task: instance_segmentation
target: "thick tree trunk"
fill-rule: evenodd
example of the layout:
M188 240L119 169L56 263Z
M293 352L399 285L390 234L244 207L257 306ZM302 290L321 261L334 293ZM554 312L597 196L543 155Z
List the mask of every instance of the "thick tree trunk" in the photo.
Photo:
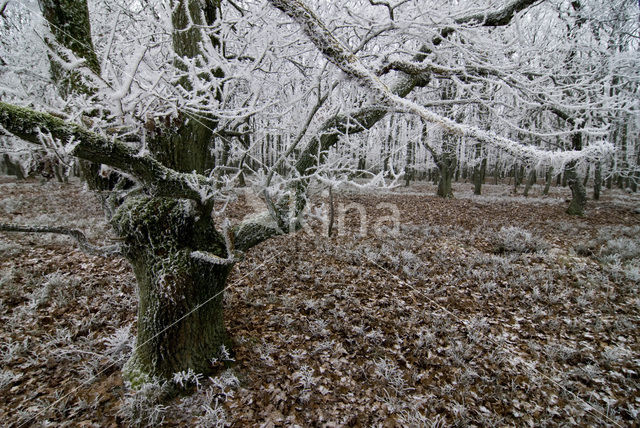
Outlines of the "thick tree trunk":
M199 213L191 201L162 198L140 197L130 199L120 207L111 222L123 240L124 255L131 263L138 282L139 294L137 347L123 370L124 377L135 386L147 381L154 377L171 378L171 374L191 368L197 373L210 373L210 359L217 355L222 345L229 346L229 341L223 321L222 294L231 267L231 263L223 263L227 256L222 237L214 228L210 219Z

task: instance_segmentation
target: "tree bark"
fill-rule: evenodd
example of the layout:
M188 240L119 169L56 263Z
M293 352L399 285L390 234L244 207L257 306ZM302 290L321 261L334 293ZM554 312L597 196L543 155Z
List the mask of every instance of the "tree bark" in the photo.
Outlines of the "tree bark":
M100 72L100 65L92 43L88 6L86 0L39 0L44 17L50 25L50 30L55 40L47 40L48 46L55 55L49 55L52 79L57 85L60 95L64 98L74 93L80 93L89 95L95 92L94 88L88 83L79 71L70 71L54 57L56 56L64 61L74 62L64 50L64 48L69 49L77 58L85 60L86 67L98 76Z
M185 200L151 197L131 198L120 207L112 220L112 225L123 240L122 253L132 265L137 280L139 293L137 346L123 371L124 377L136 386L155 377L170 379L172 374L190 368L197 373L209 373L211 369L210 359L216 356L222 345L229 347L230 343L223 321L222 295L232 264L226 251L223 238L215 229L210 220L197 211L195 203Z

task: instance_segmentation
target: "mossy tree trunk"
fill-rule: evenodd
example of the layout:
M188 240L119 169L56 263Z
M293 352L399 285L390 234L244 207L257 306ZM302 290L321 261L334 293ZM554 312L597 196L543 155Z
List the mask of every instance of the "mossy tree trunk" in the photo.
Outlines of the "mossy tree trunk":
M183 199L147 198L135 198L129 200L119 208L112 222L114 227L125 243L125 255L131 264L137 279L139 296L137 346L132 356L125 366L123 374L134 385L152 377L170 378L176 372L191 369L198 373L209 373L211 368L210 360L217 355L222 345L229 347L229 339L224 325L223 310L223 292L232 263L213 263L214 258L227 259L224 239L214 226L208 207ZM211 149L217 122L215 117L208 115L196 119L188 116L166 118L154 124L149 140L150 150L162 164L177 171L205 173L215 166ZM174 27L173 44L176 54L183 58L197 58L205 36L198 26L214 24L220 5L220 0L177 0L173 2L172 20ZM186 91L191 90L191 83L185 79L178 82ZM211 70L214 76L221 77L220 70ZM210 40L215 47L219 42L213 36ZM181 67L178 59L175 66Z
M89 95L95 92L88 82L84 81L79 71L69 71L67 67L55 60L54 55L68 62L73 62L73 58L70 58L65 49L71 51L78 59L84 59L87 67L96 75L100 75L100 65L93 46L87 0L39 0L44 17L50 24L50 30L54 40L46 40L49 47L54 54L49 56L52 79L56 84L60 94L63 98L79 93Z
M409 139L406 144L405 163L404 173L405 183L405 187L409 186L411 181L414 180L414 171L413 166L415 154L415 142L413 139Z
M231 262L215 263L211 261L227 259L225 241L217 231L206 207L178 196L174 198L148 197L131 197L114 209L112 224L123 243L123 253L132 266L137 279L139 296L137 346L124 371L125 377L135 385L154 377L171 378L173 373L190 368L203 374L210 370L210 361L223 345L229 344L223 320L222 295L231 266ZM175 117L156 118L147 123L149 148L159 164L179 172L205 172L215 165L211 153L212 137L218 123L214 116L204 116L197 119L179 115ZM89 68L96 74L100 74L100 68L93 48L86 0L65 0L60 2L42 0L43 11L58 45L85 59ZM200 28L214 23L220 9L220 0L176 0L172 2L173 45L177 58L175 64L178 69L183 69L180 58L197 58L204 41L219 45L217 38L205 36ZM52 76L64 98L78 93L91 94L92 90L78 73L66 71L61 65L51 60ZM98 176L100 164L84 162L84 176L93 189L110 190L117 184L114 180L107 182ZM187 93L191 88L191 82L185 77L177 82ZM211 70L214 77L221 77L221 70Z
M209 218L200 215L194 202L186 200L152 197L138 197L127 200L118 210L112 221L112 225L124 241L124 255L132 265L138 284L139 300L137 324L137 347L124 369L125 378L135 385L154 377L171 378L172 374L190 368L199 373L209 373L211 368L210 360L217 355L222 345L230 346L223 320L223 292L231 267L230 263L212 263L216 258L227 259L223 237L217 232Z

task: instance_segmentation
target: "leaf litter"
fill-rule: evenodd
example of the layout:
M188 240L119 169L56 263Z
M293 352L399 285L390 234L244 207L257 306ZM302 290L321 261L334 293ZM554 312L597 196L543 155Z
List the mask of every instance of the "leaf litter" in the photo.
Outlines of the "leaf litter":
M222 369L209 380L184 372L179 380L198 379L192 395L160 403L142 399L124 387L119 371L135 343L135 279L125 260L95 258L79 252L67 238L46 235L0 234L0 391L0 419L9 426L114 426L157 423L166 426L505 426L628 426L637 423L640 412L639 357L640 216L634 213L640 197L610 191L599 201L590 201L586 217L576 218L564 214L566 189L555 189L551 197L510 197L506 185L486 186L483 197L473 198L469 185L455 185L456 200L435 198L433 185L414 184L407 190L361 193L344 191L338 194L336 205L361 204L370 223L390 213L380 203L396 204L403 220L397 227L369 227L363 236L357 216L347 216L330 239L320 222L296 234L274 238L251 250L234 269L225 298L227 326L235 341L234 354L214 360ZM109 232L97 201L79 185L3 180L0 221L80 225L93 241L108 240ZM241 218L248 208L240 202L230 211ZM137 408L135 418L125 410Z

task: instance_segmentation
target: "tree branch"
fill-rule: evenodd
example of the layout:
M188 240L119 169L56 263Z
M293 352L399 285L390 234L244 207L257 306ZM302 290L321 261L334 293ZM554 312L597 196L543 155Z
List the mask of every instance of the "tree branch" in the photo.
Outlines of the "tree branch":
M537 3L540 3L545 0L514 0L503 8L495 11L475 14L460 18L454 21L458 24L478 24L484 26L504 26L510 23L516 13L518 13L532 6Z
M377 107L366 107L346 115L337 115L327 120L320 129L317 137L313 138L302 153L296 165L296 169L301 176L307 175L308 169L316 167L317 153L325 151L338 142L340 136L349 133L353 134L371 128L388 113L388 109ZM483 26L498 26L507 25L516 13L529 7L540 0L516 0L501 9L484 15ZM405 97L417 87L425 86L429 83L431 76L427 73L417 73L420 66L416 65L415 73L406 73L390 86L390 92L400 97ZM288 11L293 7L285 0L270 0L273 5L295 19ZM425 45L420 48L420 52L412 59L418 63L424 61L431 48ZM449 31L442 30L440 34L431 43L436 46L441 43L442 39L455 31L452 27ZM473 15L456 20L459 24L477 21L479 15ZM295 0L296 7L300 7L301 2ZM312 12L307 12L307 18L313 16Z
M454 21L457 25L472 24L489 27L505 26L509 24L515 15L515 14L524 10L543 0L514 0L503 8L492 12L480 13L459 18ZM454 27L445 27L440 32L440 36L434 39L434 44L438 44L444 39L456 31Z
M115 256L120 255L120 250L119 245L115 245L104 247L98 247L89 243L84 233L79 230L54 226L50 227L46 226L24 226L13 224L0 223L0 231L7 232L40 233L48 233L61 234L69 236L76 240L81 250L88 254L103 256Z
M323 153L336 144L342 135L358 133L371 128L389 112L389 108L377 106L368 106L347 114L338 114L325 121L316 134L302 151L295 165L295 169L300 177L309 177L320 161ZM307 34L312 33L311 39L325 55L332 55L350 61L357 61L357 57L348 51L328 30L311 11L300 0L270 0L271 4L292 18L302 26ZM281 233L280 228L269 212L265 212L254 218L249 219L234 229L236 247L244 251L271 237ZM407 74L403 73L387 90L398 98L404 98L417 87L426 86L432 77L426 73ZM500 10L486 14L483 25L488 26L506 25L516 12L523 10L540 0L516 0ZM304 207L306 202L304 195L309 179L301 178L296 183L296 211L300 212ZM423 62L431 51L429 45L423 45L413 59L417 63ZM437 45L456 30L452 28L443 30L432 41L432 47ZM458 24L477 21L477 15L458 19ZM277 206L288 205L276 203Z
M5 130L29 143L41 145L41 134L48 134L61 141L70 155L96 163L108 165L140 180L150 193L156 196L161 196L191 199L202 202L202 193L198 187L206 188L212 185L206 177L200 175L181 173L166 167L156 160L149 156L139 156L137 152L116 139L110 139L92 132L78 125L66 122L49 114L39 112L26 108L0 102L0 124Z
M331 34L327 28L310 9L299 0L269 0L272 4L281 10L299 24L310 39L325 56L330 61L351 77L357 80L379 97L383 103L395 109L416 115L425 121L439 125L448 132L473 139L480 142L494 146L518 158L548 163L561 157L563 162L569 162L585 155L579 151L573 151L560 153L543 150L530 146L526 146L492 132L484 131L475 127L457 123L453 120L435 113L411 101L404 99L404 95L398 93L394 88L390 88L365 66L361 62L359 58L353 54ZM512 6L527 4L530 0L521 0L511 4L510 12L512 17L517 7ZM610 151L612 147L604 145L594 150L601 151ZM376 110L375 116L381 114L380 110ZM497 23L504 22L500 19Z

